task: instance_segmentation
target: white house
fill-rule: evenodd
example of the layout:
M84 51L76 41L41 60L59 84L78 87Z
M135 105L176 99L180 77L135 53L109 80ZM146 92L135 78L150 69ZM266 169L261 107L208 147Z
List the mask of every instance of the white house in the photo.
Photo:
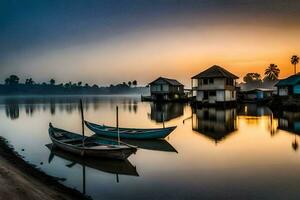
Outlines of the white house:
M192 77L192 84L193 94L196 98L196 101L205 104L229 103L236 102L236 81L235 81L238 77L219 66L215 65Z
M149 82L151 95L152 100L159 101L169 101L173 100L180 99L184 96L184 85L174 79L164 78L165 77L160 77L158 78L150 83Z

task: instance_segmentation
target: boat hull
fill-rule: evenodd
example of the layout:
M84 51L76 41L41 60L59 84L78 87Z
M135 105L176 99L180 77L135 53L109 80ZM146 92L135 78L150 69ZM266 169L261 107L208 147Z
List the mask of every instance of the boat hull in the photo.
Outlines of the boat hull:
M128 158L131 154L135 153L137 149L131 146L127 146L123 145L122 146L108 145L103 145L99 147L101 148L90 148L86 142L85 144L86 146L80 144L79 146L73 145L74 144L69 144L63 141L56 138L55 136L55 132L59 132L60 134L64 134L69 136L69 137L77 139L82 140L83 137L78 134L73 133L65 131L65 130L55 128L51 125L49 128L49 135L52 142L54 148L58 148L70 153L77 155L89 157L98 157L116 159L124 160ZM87 139L87 136L83 138Z
M49 158L49 164L53 158L54 155L71 162L74 163L74 162L94 169L102 171L107 173L134 176L140 176L138 175L136 167L131 164L128 159L124 160L108 159L103 158L93 159L87 159L84 157L62 150L58 148L53 148L53 144L47 144L47 149L48 147L51 152Z
M54 148L58 148L77 155L91 157L96 157L107 158L124 160L126 159L132 154L136 152L136 150L130 149L122 149L108 150L104 150L98 151L100 150L94 150L78 148L70 146L67 146L58 142L57 142L54 140L52 140L53 144L54 144Z
M161 129L127 129L129 130L137 130L140 132L136 133L126 133L127 128L126 130L125 128L120 128L119 131L119 135L121 139L140 139L138 140L147 139L147 140L154 139L162 139L168 136L176 127L175 125L174 127L170 127ZM105 126L103 126L95 124L89 122L85 122L86 126L97 135L107 137L118 138L118 131L112 131L106 130Z

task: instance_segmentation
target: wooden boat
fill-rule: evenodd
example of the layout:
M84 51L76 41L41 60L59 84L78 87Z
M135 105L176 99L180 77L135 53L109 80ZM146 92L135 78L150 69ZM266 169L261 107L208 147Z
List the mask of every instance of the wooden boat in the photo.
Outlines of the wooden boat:
M70 162L71 163L65 166L71 167L77 164L92 168L100 171L112 174L116 174L134 176L140 176L137 172L136 167L131 164L128 159L124 160L108 159L103 158L93 159L87 159L78 155L73 154L62 150L58 148L52 148L54 144L47 144L46 147L51 151L48 162L51 163L52 159L56 156L61 158Z
M113 140L97 140L78 134L69 132L65 130L56 128L55 129L50 122L49 127L49 135L54 145L54 146L71 153L83 156L101 157L108 158L119 159L123 160L129 157L131 154L136 152L136 147L126 144L122 142L118 142Z
M97 134L101 136L117 138L119 137L123 139L157 139L164 138L170 134L176 127L176 126L169 127L163 128L148 129L128 128L119 128L102 125L95 124L87 121L85 121L85 125L92 131Z

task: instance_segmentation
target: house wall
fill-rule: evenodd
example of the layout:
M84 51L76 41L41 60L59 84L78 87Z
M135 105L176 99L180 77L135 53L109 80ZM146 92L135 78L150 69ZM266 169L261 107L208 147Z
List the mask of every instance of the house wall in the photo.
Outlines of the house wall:
M295 85L293 88L293 94L300 94L300 85Z
M279 88L278 89L278 95L281 96L287 96L288 94L288 87L281 87Z
M225 89L225 79L223 78L213 78L214 83L209 83L208 81L208 84L203 84L203 83L202 79L200 79L196 82L198 82L198 85L197 89L200 90L218 90L218 89L220 90Z
M235 101L236 99L236 91L226 90L225 91L225 101Z
M165 84L154 84L150 86L150 91L153 92L169 92L169 85Z
M165 81L163 80L157 80L156 82L151 84L150 87L150 91L152 94L155 93L171 93L181 95L185 94L184 93L184 86L177 86L171 85Z
M215 96L210 96L209 94L207 101L208 103L213 104L217 102L234 101L236 100L236 91L226 90L217 90ZM196 100L200 102L203 102L204 100L204 91L197 91ZM234 94L234 96L232 96L232 91ZM213 91L212 89L211 91Z

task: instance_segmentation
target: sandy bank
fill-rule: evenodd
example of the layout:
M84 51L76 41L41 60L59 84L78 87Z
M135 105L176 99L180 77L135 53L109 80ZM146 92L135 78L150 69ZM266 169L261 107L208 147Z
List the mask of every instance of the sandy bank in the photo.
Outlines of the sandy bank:
M89 199L76 190L68 188L59 183L55 178L50 176L39 170L38 170L33 166L27 163L16 154L13 149L8 146L6 140L0 137L0 199L21 200L38 200L43 199L48 200L59 199L63 200L84 199Z

